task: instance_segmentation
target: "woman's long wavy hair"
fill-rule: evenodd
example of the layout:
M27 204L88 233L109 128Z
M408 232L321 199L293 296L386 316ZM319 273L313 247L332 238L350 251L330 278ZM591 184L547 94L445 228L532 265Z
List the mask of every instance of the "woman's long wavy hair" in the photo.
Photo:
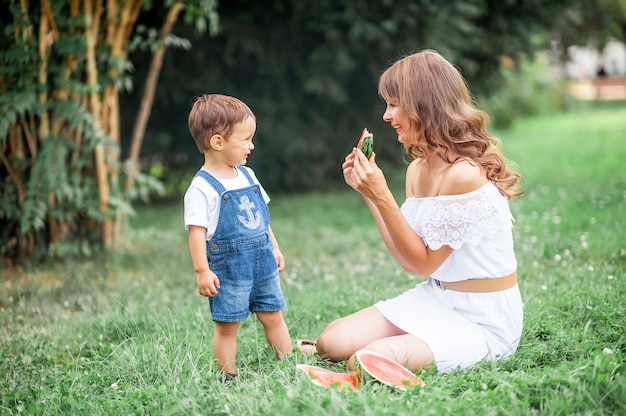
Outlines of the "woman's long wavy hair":
M489 117L486 113L474 107L469 91L464 79L457 68L436 52L431 50L424 50L399 60L383 73L379 82L379 94L386 102L399 106L411 121L408 134L409 140L404 143L407 154L413 159L436 155L451 163L461 159L469 159L484 169L486 175L509 200L523 194L520 188L521 176L509 168L501 150L499 139L486 132Z

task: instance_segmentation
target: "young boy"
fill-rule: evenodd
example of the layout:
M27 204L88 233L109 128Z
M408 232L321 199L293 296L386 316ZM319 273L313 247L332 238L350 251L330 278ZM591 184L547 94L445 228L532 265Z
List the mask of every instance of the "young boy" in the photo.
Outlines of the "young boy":
M189 233L189 248L197 279L198 293L208 297L214 326L213 347L222 382L228 381L236 377L235 363L237 346L236 337L240 324L252 311L263 325L266 339L275 352L277 359L291 352L291 340L281 311L286 304L280 285L279 273L284 269L285 261L270 225L270 217L267 205L270 199L251 169L243 166L254 147L252 140L256 129L256 117L245 103L233 97L216 94L209 94L196 98L188 119L189 130L204 158L204 164L192 181L184 197L184 212L185 226Z

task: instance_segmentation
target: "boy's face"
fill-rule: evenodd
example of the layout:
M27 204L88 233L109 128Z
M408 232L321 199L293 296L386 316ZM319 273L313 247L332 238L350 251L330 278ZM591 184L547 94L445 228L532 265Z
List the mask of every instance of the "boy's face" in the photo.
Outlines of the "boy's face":
M254 148L252 140L256 130L256 121L252 118L248 118L242 122L235 125L232 135L225 140L222 150L222 154L225 158L227 163L232 166L245 165L247 161L248 156Z

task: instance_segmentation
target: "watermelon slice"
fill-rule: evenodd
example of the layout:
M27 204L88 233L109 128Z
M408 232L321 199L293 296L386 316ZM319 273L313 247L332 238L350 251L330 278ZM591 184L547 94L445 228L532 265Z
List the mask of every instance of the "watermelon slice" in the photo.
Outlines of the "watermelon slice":
M357 378L355 374L334 372L330 370L315 366L303 364L298 364L296 367L306 373L309 377L313 384L324 387L331 388L335 388L340 391L346 389L352 390L358 388L359 386Z
M359 384L364 384L371 378L390 386L403 390L417 386L424 387L424 382L413 373L402 365L383 355L372 351L360 350L355 353L355 371Z
M362 132L361 136L357 145L357 148L362 150L368 160L372 156L373 150L373 134L368 131L365 127Z

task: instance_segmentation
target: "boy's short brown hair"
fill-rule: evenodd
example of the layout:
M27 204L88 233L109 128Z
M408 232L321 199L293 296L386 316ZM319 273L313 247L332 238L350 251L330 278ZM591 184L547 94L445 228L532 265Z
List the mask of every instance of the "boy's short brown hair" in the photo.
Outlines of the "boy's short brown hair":
M255 115L249 107L242 101L234 97L218 94L205 94L196 98L191 109L188 119L188 124L189 130L199 149L203 153L211 147L209 141L212 136L219 134L227 140L233 132L235 125L244 121L248 118L256 119Z

